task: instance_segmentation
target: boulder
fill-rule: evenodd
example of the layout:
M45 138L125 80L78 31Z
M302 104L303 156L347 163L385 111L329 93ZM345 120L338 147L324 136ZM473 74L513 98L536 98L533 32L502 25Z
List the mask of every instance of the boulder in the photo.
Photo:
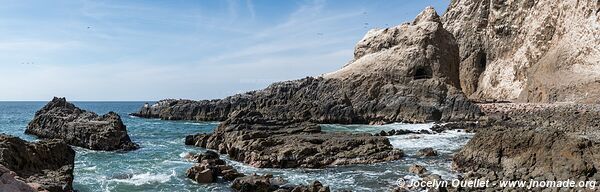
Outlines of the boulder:
M416 155L422 157L429 157L436 156L438 155L437 151L436 151L432 148L425 148L418 150L418 151Z
M212 170L202 166L195 166L187 170L186 174L188 178L190 178L199 183L212 183L216 181L216 177L217 177L213 171Z
M13 180L17 175L20 181L31 184L32 188L39 188L39 190L46 190L52 192L59 192L72 190L75 151L67 144L59 140L43 140L36 143L31 143L8 135L0 134L0 169L2 172L2 180L8 181L3 183L10 185L10 186L0 186L0 190L4 187L8 189L14 189L10 187L11 186L23 188L22 183ZM24 191L28 190L25 186Z
M411 165L408 170L409 172L410 173L418 175L422 175L426 173L427 171L427 169L423 166L415 164L413 165Z
M223 99L198 101L169 99L160 101L152 105L144 105L138 112L131 114L139 117L156 118L171 120L210 120L223 121L231 117L234 111L256 111L271 119L309 121L315 123L351 123L380 124L392 122L452 121L456 120L475 119L480 115L479 109L465 98L461 90L459 80L459 66L458 47L452 35L443 28L439 17L433 8L429 7L416 17L413 22L384 29L375 29L368 32L356 46L353 59L339 70L316 77L307 77L302 79L275 83L264 89L231 96Z
M230 166L226 165L226 162L219 158L219 154L212 151L208 151L203 154L193 156L198 163L196 164L186 171L186 176L191 179L199 183L212 183L217 182L217 178L220 177L227 181L232 181L236 178L244 176L244 174L238 172L237 170Z
M108 151L117 150L122 150L126 151L136 149L140 147L131 141L127 132L126 127L121 120L120 116L112 111L99 117L96 113L83 110L68 102L63 98L59 98L55 97L41 109L37 111L34 118L28 125L25 133L35 135L41 138L56 139L60 139L71 145L77 146L94 150L104 150Z

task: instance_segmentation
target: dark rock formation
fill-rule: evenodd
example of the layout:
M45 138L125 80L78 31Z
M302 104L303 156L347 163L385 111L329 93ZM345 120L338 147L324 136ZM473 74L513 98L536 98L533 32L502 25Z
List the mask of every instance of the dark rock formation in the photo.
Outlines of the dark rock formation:
M225 181L232 181L236 178L244 176L244 174L238 172L237 170L230 166L228 166L224 160L219 159L219 155L215 152L211 151L207 151L206 153L195 156L194 158L198 163L186 171L186 176L191 179L199 183L213 183L217 181L218 177L222 177Z
M241 110L256 111L271 119L279 119L309 121L316 123L369 123L447 121L473 119L479 116L479 109L465 98L460 89L458 74L459 61L458 54L458 47L452 35L443 28L439 17L432 8L427 8L413 22L385 29L372 30L357 44L354 59L340 70L317 77L309 77L297 80L275 83L265 89L236 95L222 99L198 101L184 100L162 100L155 104L142 107L139 112L131 114L139 117L158 118L173 120L215 120L222 121L230 117L232 112Z
M68 191L72 190L73 175L75 152L70 146L59 140L46 140L35 143L30 143L16 137L0 134L0 164L9 170L14 172L23 181L27 183L36 183L32 185L51 192ZM12 177L16 176L7 174Z
M231 186L232 189L237 192L271 192L275 191L280 192L328 192L330 191L329 187L323 186L319 181L315 181L309 186L300 185L298 186L291 185L287 185L283 178L278 177L274 177L271 175L266 175L262 176L256 175L251 175L249 176L241 177L234 180L233 184Z
M120 116L114 112L110 112L102 116L78 108L71 103L67 102L65 98L55 98L47 104L43 108L36 112L34 119L29 123L25 133L35 135L41 138L54 138L63 140L68 144L95 150L133 150L139 148L137 144L133 143L130 139L127 133L126 127L121 120Z
M319 168L334 165L373 163L382 161L397 160L403 156L403 152L392 147L387 138L374 136L367 134L333 133L322 133L319 125L305 122L287 121L264 119L260 113L243 111L235 113L233 118L226 120L211 134L200 134L187 136L185 144L218 150L221 153L228 154L230 158L258 167L290 168L299 167Z
M599 180L600 176L598 172L600 159L596 154L600 147L600 132L598 128L600 124L600 105L560 104L486 104L481 107L488 115L491 122L488 127L479 129L477 133L461 151L454 156L454 166L458 171L466 172L465 179L487 178L492 181L503 180L517 180L560 181L569 179L579 181Z
M444 27L453 34L459 44L460 56L460 81L464 92L472 98L484 100L513 100L518 99L531 102L554 102L561 101L595 103L600 103L600 72L600 13L596 10L600 8L597 0L565 1L541 0L509 1L483 0L453 0L443 18Z
M398 129L398 130L393 129L387 132L383 131L383 130L378 133L375 133L374 136L389 136L398 135L415 134L430 134L432 133L427 130L423 130L415 131L402 129Z
M416 155L422 157L429 157L436 156L438 155L437 151L436 151L432 148L426 148L418 150L418 151Z
M408 170L409 172L410 173L420 175L424 174L428 171L427 170L424 166L415 164L413 165L411 165Z

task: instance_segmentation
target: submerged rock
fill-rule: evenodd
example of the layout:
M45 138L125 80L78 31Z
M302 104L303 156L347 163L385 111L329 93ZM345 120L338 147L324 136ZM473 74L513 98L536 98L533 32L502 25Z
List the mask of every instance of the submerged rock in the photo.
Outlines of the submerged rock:
M105 150L109 151L116 150L133 150L140 147L131 141L127 133L126 127L121 120L120 116L114 112L110 112L100 117L95 113L83 110L68 102L63 98L59 98L55 98L38 111L33 119L28 125L25 133L35 135L41 138L60 139L69 144L94 150Z
M436 151L432 148L425 148L418 150L418 151L416 155L422 157L431 157L436 156L438 155L437 151Z
M361 41L356 45L354 58L340 70L317 77L309 77L297 80L274 83L265 89L236 95L222 99L197 101L185 100L163 100L151 105L146 105L133 115L141 117L175 120L215 120L222 121L231 117L234 111L256 111L271 119L298 120L319 123L371 123L445 121L475 119L480 115L479 109L464 97L460 89L458 47L452 35L442 27L439 17L433 8L426 8L413 22L389 28L369 31Z
M30 143L16 137L0 134L0 170L3 176L1 178L7 186L0 185L0 189L13 189L9 186L19 187L23 187L20 181L30 183L30 187L37 190L47 190L51 192L59 192L72 190L73 175L75 152L70 146L59 140L43 140L36 143ZM25 186L24 191L29 190ZM10 171L15 173L14 175Z
M427 171L427 170L424 166L415 164L413 165L411 165L408 170L410 174L411 173L419 175L425 174Z

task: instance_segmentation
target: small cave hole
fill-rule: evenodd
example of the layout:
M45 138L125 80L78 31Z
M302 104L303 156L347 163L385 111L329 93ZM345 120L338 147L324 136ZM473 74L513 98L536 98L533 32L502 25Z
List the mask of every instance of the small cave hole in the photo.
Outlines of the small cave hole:
M478 55L477 66L481 72L482 71L485 70L487 63L487 57L485 53L484 52L480 52Z
M431 67L418 67L415 71L414 79L416 80L419 79L427 79L432 78L432 71Z

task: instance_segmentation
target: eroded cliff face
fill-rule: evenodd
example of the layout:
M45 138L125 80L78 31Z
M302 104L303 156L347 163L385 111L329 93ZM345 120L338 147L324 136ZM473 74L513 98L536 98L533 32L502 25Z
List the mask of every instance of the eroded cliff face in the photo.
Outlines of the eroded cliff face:
M445 28L452 33L458 42L460 51L460 83L463 90L470 98L486 100L514 100L530 102L571 102L600 103L600 23L600 0L573 0L565 1L543 0L454 0L442 18Z
M308 77L304 79L275 83L265 89L236 95L219 100L203 101L177 100L163 100L151 106L145 106L134 116L151 117L175 120L179 119L194 120L225 120L235 111L243 110L256 111L271 119L300 120L322 123L376 123L442 121L452 121L477 118L480 114L479 109L469 101L460 90L458 75L459 58L458 53L458 46L450 33L443 28L439 17L433 8L427 8L412 22L389 28L370 31L356 46L354 59L340 70L318 77Z

